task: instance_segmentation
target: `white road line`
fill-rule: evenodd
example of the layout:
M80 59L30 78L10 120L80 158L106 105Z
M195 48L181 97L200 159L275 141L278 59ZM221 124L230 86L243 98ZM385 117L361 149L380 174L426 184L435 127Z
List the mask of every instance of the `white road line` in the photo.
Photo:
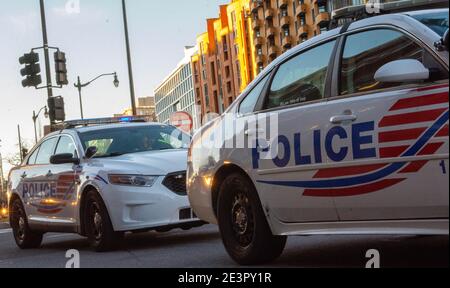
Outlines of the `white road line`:
M12 229L2 229L1 231L0 229L0 234L8 234L12 232Z

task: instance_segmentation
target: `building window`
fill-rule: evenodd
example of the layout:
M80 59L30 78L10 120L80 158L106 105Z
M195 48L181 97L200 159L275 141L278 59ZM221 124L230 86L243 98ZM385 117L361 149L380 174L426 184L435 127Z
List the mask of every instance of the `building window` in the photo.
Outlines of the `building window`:
M288 27L284 28L283 29L283 35L286 37L290 35L290 31Z

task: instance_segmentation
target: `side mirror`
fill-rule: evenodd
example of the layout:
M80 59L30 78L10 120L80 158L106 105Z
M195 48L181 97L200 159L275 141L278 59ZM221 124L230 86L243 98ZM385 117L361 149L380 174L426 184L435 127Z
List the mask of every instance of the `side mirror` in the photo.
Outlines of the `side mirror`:
M374 77L376 81L384 83L401 82L410 82L424 80L429 80L431 75L430 70L425 67L420 61L411 59L407 59L403 60L399 60L393 61L388 63L383 66L376 72Z
M76 165L80 164L80 160L78 158L74 158L73 156L74 155L69 153L67 154L58 154L51 156L50 161L50 163L54 165L65 164L76 164Z
M98 150L97 151L97 147L93 146L89 147L88 147L85 152L85 157L86 159L90 159L96 154Z

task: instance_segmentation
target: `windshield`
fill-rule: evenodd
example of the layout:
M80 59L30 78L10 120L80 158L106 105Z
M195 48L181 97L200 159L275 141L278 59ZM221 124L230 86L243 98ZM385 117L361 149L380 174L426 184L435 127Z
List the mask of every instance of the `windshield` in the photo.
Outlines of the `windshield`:
M442 37L446 31L449 27L449 16L448 12L443 11L441 12L430 12L422 14L418 14L411 16L415 19L419 21L423 24L427 26L434 31L439 35Z
M190 136L171 126L156 125L154 126L128 127L113 128L79 133L80 137L85 149L89 147L97 147L97 152L94 158L113 157L126 154L150 151L156 151L178 149L187 149L190 142Z

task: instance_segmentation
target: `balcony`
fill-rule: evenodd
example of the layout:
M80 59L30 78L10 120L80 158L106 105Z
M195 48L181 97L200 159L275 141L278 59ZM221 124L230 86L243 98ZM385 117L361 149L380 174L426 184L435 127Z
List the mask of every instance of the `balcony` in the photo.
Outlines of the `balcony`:
M274 58L277 56L278 50L276 46L271 46L270 48L269 46L268 52L268 56Z
M256 20L252 20L252 29L255 30L261 28L262 25L262 21L258 19Z
M265 13L265 19L268 20L272 19L274 16L274 10L271 8L270 8L266 10Z
M328 26L330 22L330 17L329 13L325 12L320 12L316 17L316 22L318 26L322 28Z
M288 1L286 0L279 0L279 8L283 9L287 8L288 4Z
M304 37L308 35L308 26L306 25L300 25L298 30L298 34L300 38Z
M285 48L291 48L293 43L293 39L292 36L285 36L284 38L283 36L282 42L282 46Z
M263 2L260 0L254 0L256 1L252 1L251 5L251 9L252 13L257 13L259 8L261 8L263 6Z
M259 66L260 65L264 64L265 58L265 56L261 54L262 55L257 54L259 55L256 55L256 62Z
M260 36L258 37L259 36L255 37L255 41L253 42L255 42L255 46L262 46L264 43L264 38Z
M266 33L266 37L269 38L274 37L276 34L276 29L273 27L271 27L267 29Z
M290 25L291 24L291 20L289 19L292 19L288 16L283 16L280 20L280 25L283 29L284 28Z
M299 4L301 5L297 6L296 11L296 16L299 17L303 17L307 12L307 8L306 4Z

